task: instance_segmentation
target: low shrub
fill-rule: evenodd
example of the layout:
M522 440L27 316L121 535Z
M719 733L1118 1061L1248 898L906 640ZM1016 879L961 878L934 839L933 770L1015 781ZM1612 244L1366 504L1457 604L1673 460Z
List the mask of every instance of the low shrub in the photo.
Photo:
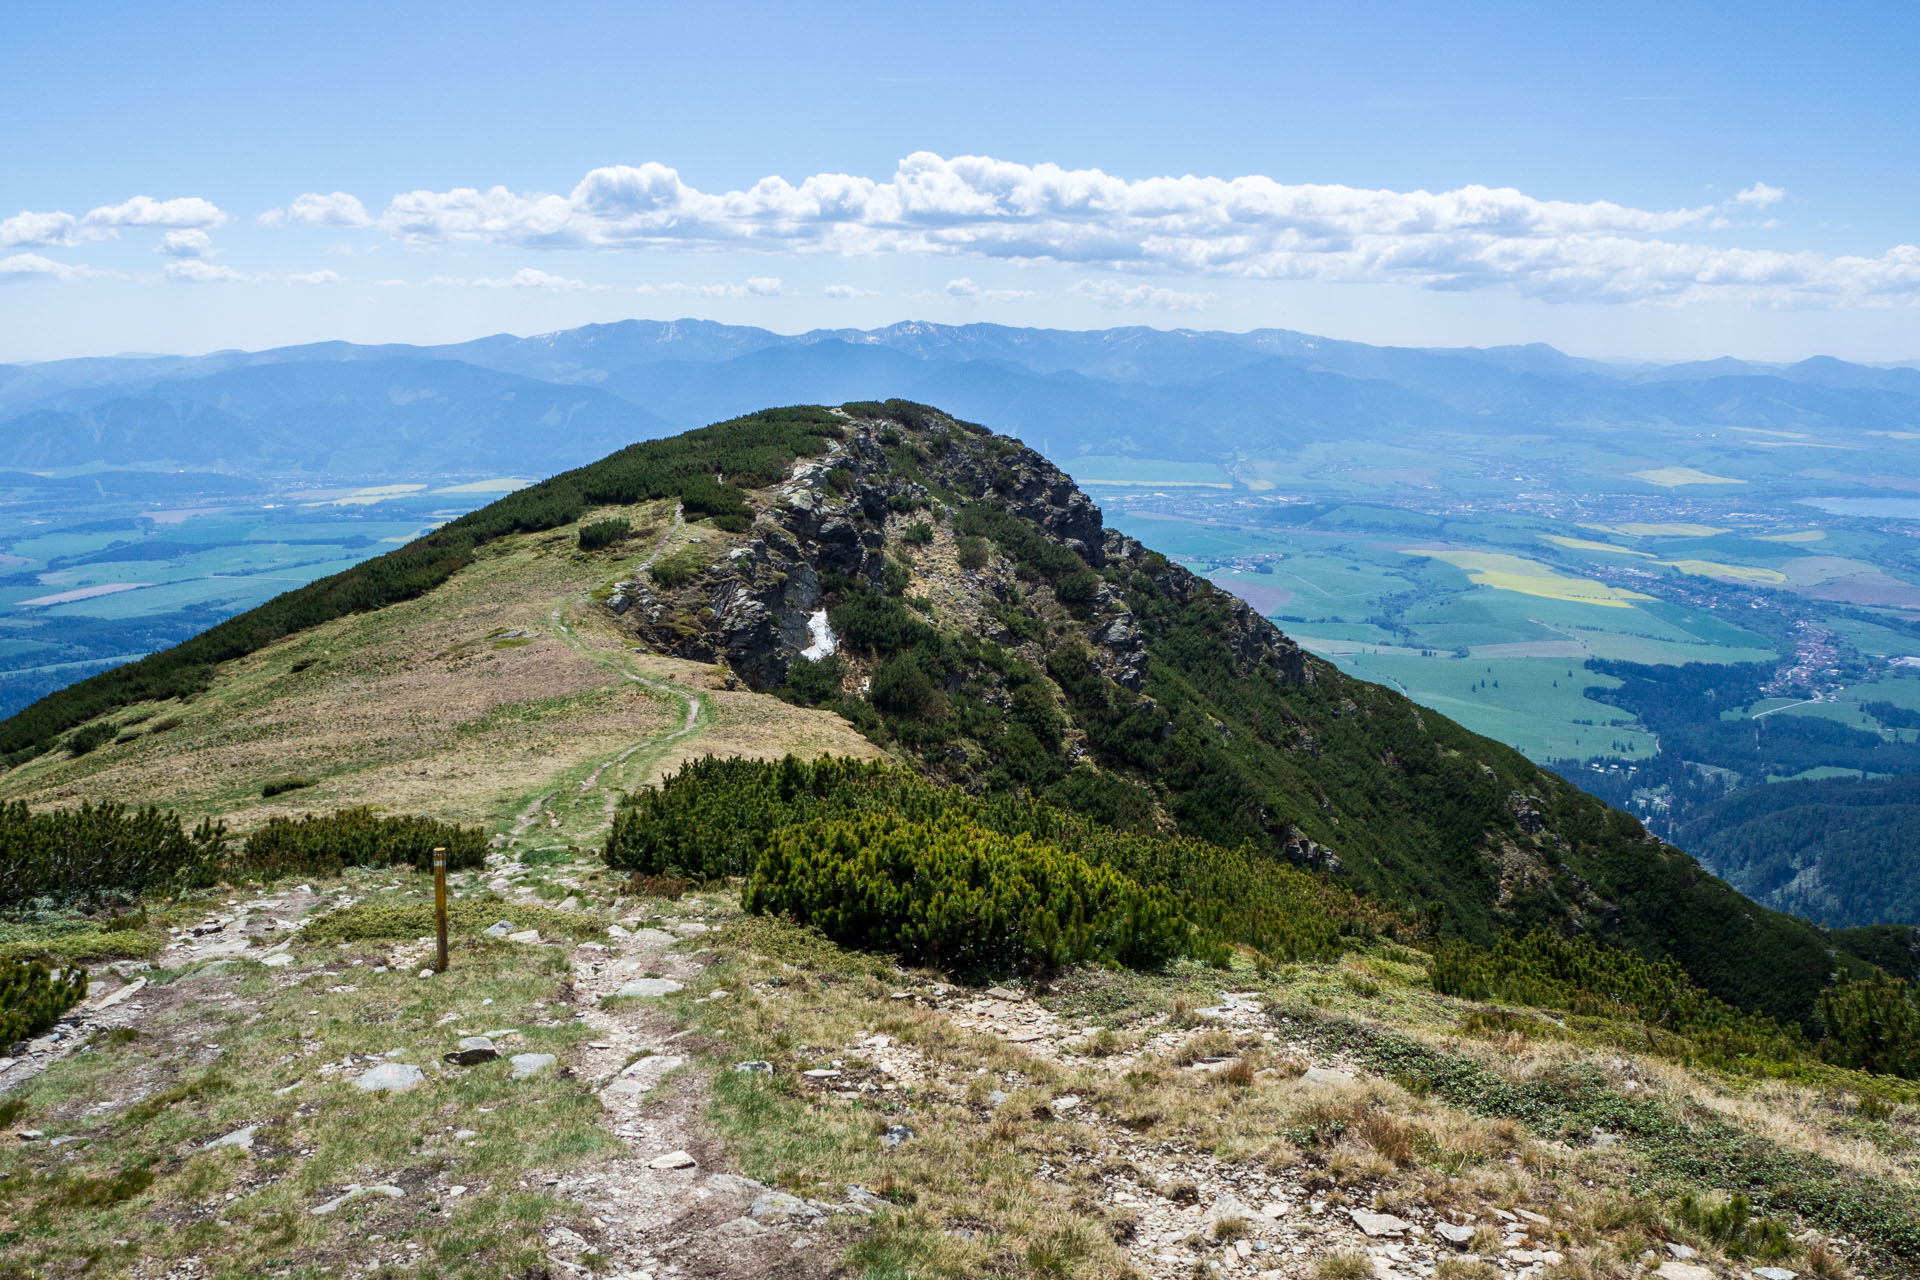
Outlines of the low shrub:
M189 833L175 814L150 807L136 812L118 804L84 802L75 809L31 811L23 801L0 805L0 907L14 907L39 898L65 903L115 899L132 900L152 892L175 892L213 882L227 848L225 825L205 821Z
M115 739L118 732L118 726L108 721L97 721L77 729L67 737L66 746L70 756L78 757L89 753Z
M925 824L876 813L786 829L771 839L743 889L743 905L753 913L790 915L844 945L893 952L906 961L977 975L1095 961L1153 968L1189 951L1188 928L1166 894L1025 835L1007 837L953 815Z
M670 590L680 588L693 580L708 568L708 561L691 549L684 549L671 555L656 560L649 568L648 573L657 585Z
M578 546L581 551L594 551L617 543L632 535L631 521L623 518L610 518L586 523L580 526L577 537Z
M487 850L486 834L478 827L463 827L417 816L382 817L366 805L324 815L308 815L296 820L276 816L249 836L233 864L234 872L266 878L285 875L323 875L348 866L381 866L405 863L420 871L431 871L433 847L446 848L448 870L483 866Z
M0 1047L37 1035L84 998L88 988L88 976L83 969L67 969L57 976L43 964L32 960L0 959Z
M1669 958L1654 963L1630 952L1583 937L1565 937L1537 927L1522 937L1505 936L1490 949L1455 940L1438 946L1429 964L1429 977L1437 992L1469 999L1490 999L1633 1022L1690 1039L1719 1059L1760 1054L1784 1061L1799 1057L1806 1049L1797 1029L1733 1008L1698 986Z
M912 522L905 527L901 534L902 541L914 545L923 545L930 544L934 538L934 533L932 527L926 520Z
M271 798L284 793L316 785L317 779L306 777L291 776L270 780L263 784L261 790L261 798Z
M1121 833L1021 793L993 798L933 782L899 766L826 757L810 763L791 758L778 762L709 758L689 763L658 787L633 794L617 813L603 856L611 867L627 872L684 876L699 881L749 874L769 841L785 827L876 812L925 823L950 813L1004 836L1024 835L1171 895L1176 911L1214 941L1206 959L1223 959L1226 943L1244 944L1279 962L1326 958L1339 954L1348 940L1399 926L1391 910L1359 900L1344 886L1299 870L1249 844L1230 849L1191 839Z
M146 959L156 954L164 945L164 936L140 914L103 919L73 918L48 921L0 921L0 959L35 960L50 964L81 965L124 959Z

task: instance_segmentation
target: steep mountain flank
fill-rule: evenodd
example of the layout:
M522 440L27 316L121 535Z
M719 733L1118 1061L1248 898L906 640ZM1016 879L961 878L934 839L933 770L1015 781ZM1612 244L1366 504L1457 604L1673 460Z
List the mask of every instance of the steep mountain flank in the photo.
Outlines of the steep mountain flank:
M1025 790L1121 830L1175 832L1324 871L1421 918L1434 932L1483 942L1534 925L1606 936L1650 956L1671 956L1723 999L1793 1021L1808 1021L1836 962L1818 930L1750 903L1634 822L1522 758L1383 688L1352 680L1302 650L1244 603L1112 529L1068 477L1022 444L918 405L891 402L777 410L628 449L510 496L391 554L281 598L179 647L57 693L0 725L0 748L17 770L0 791L44 803L152 748L134 736L81 755L69 744L138 704L148 716L186 704L207 710L231 741L258 744L252 720L270 720L233 691L234 671L281 672L266 654L308 649L321 629L347 643L352 617L444 619L449 590L470 601L472 637L434 635L431 648L394 639L393 661L406 670L464 662L462 644L504 670L516 641L574 647L587 635L673 658L725 665L725 682L839 714L870 741L936 776L988 794ZM516 555L564 571L578 626L547 597L509 618L480 604L513 599ZM118 799L163 798L139 780L179 776L151 769L113 775ZM608 687L631 691L642 673L614 669Z
M1788 1019L1804 1019L1835 964L1818 931L1748 902L1684 855L1554 775L1386 689L1353 681L1301 649L1241 601L1103 525L1099 510L1057 469L1030 448L915 405L847 405L843 433L779 484L753 493L751 526L713 539L701 555L616 583L606 602L644 646L728 666L749 687L841 711L870 737L942 776L985 791L1024 785L1114 826L1171 829L1231 846L1245 840L1299 864L1339 871L1363 888L1475 940L1534 924L1605 934L1646 953L1672 955L1719 995Z

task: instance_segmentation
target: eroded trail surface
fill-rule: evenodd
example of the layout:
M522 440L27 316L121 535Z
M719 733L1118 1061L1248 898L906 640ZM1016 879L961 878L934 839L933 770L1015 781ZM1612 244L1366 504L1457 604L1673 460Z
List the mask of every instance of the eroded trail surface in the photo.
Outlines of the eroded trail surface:
M566 997L592 1034L569 1068L598 1095L604 1124L626 1149L623 1156L553 1180L548 1189L578 1206L573 1225L551 1226L546 1235L550 1262L564 1270L636 1280L823 1276L832 1272L840 1248L813 1229L836 1215L868 1214L880 1202L852 1187L848 1204L803 1201L732 1171L702 1123L710 1101L709 1077L691 1061L700 1046L661 1009L658 1001L695 981L706 961L697 941L711 926L680 913L629 915L602 940L575 945Z

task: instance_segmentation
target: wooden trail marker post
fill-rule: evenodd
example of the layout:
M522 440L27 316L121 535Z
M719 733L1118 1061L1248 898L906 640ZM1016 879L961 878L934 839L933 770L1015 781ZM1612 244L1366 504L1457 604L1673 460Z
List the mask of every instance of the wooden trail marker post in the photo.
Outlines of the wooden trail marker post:
M448 945L448 923L446 877L446 851L444 847L436 847L432 850L435 891L435 911L437 938L437 955L436 972L445 972L449 964Z

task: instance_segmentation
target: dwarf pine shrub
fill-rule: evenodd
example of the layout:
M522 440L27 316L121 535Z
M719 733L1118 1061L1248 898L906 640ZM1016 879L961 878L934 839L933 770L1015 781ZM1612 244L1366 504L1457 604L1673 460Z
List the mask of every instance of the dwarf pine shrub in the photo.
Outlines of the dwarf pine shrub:
M284 875L324 875L348 866L384 866L405 863L422 872L432 868L432 848L445 847L449 870L483 866L487 849L486 836L480 828L459 826L417 816L383 816L363 805L325 815L306 815L297 820L276 817L250 835L232 864L235 872L267 878Z
M924 824L952 814L999 835L1028 837L1170 895L1178 913L1199 927L1206 960L1222 960L1226 943L1244 944L1275 960L1295 961L1337 955L1349 940L1400 927L1395 912L1359 899L1343 885L1301 871L1248 843L1232 850L1193 839L1121 833L1020 793L988 796L933 782L901 766L828 757L809 763L789 757L779 762L708 758L690 762L656 788L634 794L617 813L603 856L615 869L704 880L749 874L769 841L786 827L865 814L885 814Z
M75 809L33 811L23 802L0 803L0 907L13 907L39 898L67 904L108 898L133 899L152 892L174 892L210 883L216 877L227 846L224 824L205 821L189 833L177 815L151 807L135 811L118 804L84 802Z
M1827 1033L1820 1047L1822 1058L1835 1065L1911 1079L1920 1078L1920 1004L1916 1003L1914 988L1906 982L1876 975L1868 979L1843 982L1824 992L1818 1008Z
M1491 949L1453 940L1437 947L1429 964L1429 977L1437 992L1469 999L1498 999L1513 1003L1634 1022L1693 1040L1720 1057L1760 1054L1791 1059L1805 1049L1798 1030L1734 1008L1693 983L1685 971L1669 958L1652 962L1630 952L1583 937L1563 937L1540 927L1521 937L1504 936Z
M619 518L610 518L587 523L580 526L577 537L579 549L583 551L593 551L612 545L627 538L632 532L631 520Z
M1190 951L1189 930L1167 895L1024 834L1006 837L951 813L933 822L913 822L892 814L872 813L784 829L771 839L743 889L743 904L754 913L786 914L843 945L894 952L904 960L976 975L1102 961L1150 969Z
M0 959L0 1048L35 1035L52 1025L59 1017L85 997L89 978L83 969L67 969L57 976L43 964L30 960Z

